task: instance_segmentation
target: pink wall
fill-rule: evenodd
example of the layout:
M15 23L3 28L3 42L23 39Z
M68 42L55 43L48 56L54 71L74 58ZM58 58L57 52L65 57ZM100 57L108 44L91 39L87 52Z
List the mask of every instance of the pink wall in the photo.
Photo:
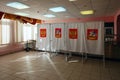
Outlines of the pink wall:
M99 21L110 22L114 22L114 16L105 16L107 17L102 16L104 17L100 17L88 18L75 18L65 19L61 19L47 20L43 20L42 23L63 23L76 22L84 22L95 21Z

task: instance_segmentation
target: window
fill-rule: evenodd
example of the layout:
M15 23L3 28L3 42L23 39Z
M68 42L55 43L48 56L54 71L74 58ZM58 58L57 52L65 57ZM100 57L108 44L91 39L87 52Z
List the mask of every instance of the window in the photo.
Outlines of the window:
M33 26L34 33L33 31L34 36L33 34L33 40L37 40L37 26L36 26L34 28Z
M6 19L2 19L0 22L0 44L6 44L20 42L30 40L36 40L37 36L37 25L28 24L24 24L17 21L10 20Z
M114 34L113 31L113 27L105 27L105 35L113 35Z
M10 42L10 26L8 25L2 25L2 44L6 44Z
M1 32L0 30L1 34L1 40L0 44L6 44L10 43L10 20L6 19L2 19L1 24Z
M23 41L32 40L36 40L37 36L37 26L35 25L28 24L24 24L23 27Z

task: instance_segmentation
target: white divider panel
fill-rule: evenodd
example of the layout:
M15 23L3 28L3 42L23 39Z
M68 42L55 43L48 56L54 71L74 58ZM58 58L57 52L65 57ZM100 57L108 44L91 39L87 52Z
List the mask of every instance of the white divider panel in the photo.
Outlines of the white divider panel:
M84 33L84 38L85 52L86 53L94 54L99 55L104 55L104 23L102 22L87 22L86 24L85 22Z
M65 40L65 34L64 27L65 29L64 24L65 23L60 23L62 24L51 24L51 51L56 51L54 52L61 50L66 49Z
M82 36L83 32L82 28L84 27L84 23L68 23L70 24L66 24L65 27L65 31L66 33L65 34L66 38L65 36L65 41L67 49L67 51L78 52L83 52L84 51L83 38L83 34Z
M50 45L51 47L50 42L50 34L51 36L50 31L51 33L50 28L50 24L41 24L37 26L38 34L37 36L36 47L38 50L49 51L50 51Z

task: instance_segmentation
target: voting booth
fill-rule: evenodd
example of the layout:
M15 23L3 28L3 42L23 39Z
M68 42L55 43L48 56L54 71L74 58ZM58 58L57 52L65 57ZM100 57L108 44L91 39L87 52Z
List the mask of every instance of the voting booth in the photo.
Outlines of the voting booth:
M36 44L36 48L39 50L54 52L67 51L72 52L83 53L97 55L103 55L104 57L104 22L100 21L92 22L76 23L60 23L44 24L38 24L37 29L38 31Z

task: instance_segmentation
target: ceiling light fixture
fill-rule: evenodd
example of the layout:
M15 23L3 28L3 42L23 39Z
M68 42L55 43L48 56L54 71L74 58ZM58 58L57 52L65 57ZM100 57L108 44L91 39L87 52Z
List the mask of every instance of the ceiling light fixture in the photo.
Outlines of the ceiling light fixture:
M78 1L76 0L68 0L72 2L73 1Z
M30 8L30 7L26 5L19 2L11 2L5 5L7 6L18 9L23 9Z
M67 10L63 7L55 7L53 8L49 8L50 11L57 12L63 12Z
M42 15L45 17L52 18L57 16L51 14Z
M13 14L24 16L28 16L29 14L21 12L17 12Z
M84 11L80 11L80 13L83 15L87 15L94 14L94 11L92 10L88 10Z

